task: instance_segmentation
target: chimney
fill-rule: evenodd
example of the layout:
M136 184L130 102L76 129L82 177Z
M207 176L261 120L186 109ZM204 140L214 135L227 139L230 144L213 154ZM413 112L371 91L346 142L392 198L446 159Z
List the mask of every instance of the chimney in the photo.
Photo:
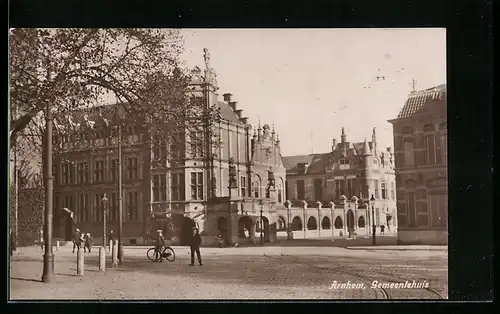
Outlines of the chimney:
M248 119L250 118L246 117L242 117L244 118L241 118L238 120L244 124L248 124Z
M335 151L337 145L336 144L336 139L333 139L332 142L332 152Z
M238 110L234 110L235 114L239 117L237 118L242 118L241 115L241 114L243 110L241 109L236 109Z
M229 105L234 112L236 109L237 101L232 101L228 103L230 104Z
M230 103L228 102L232 102L231 101L232 94L231 93L227 93L223 94L223 97L224 101Z

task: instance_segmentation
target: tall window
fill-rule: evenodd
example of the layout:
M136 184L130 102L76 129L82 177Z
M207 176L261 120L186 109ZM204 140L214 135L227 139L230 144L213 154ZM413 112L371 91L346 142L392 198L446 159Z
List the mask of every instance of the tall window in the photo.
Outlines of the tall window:
M425 136L426 154L426 164L431 165L436 164L436 148L435 137L433 134L429 134Z
M405 166L406 167L412 167L415 165L414 160L414 142L412 141L405 141L404 146Z
M353 195L353 181L354 180L350 179L348 180L347 181L347 194L349 195L347 195L350 199Z
M260 197L260 188L261 182L260 184L260 179L259 177L255 177L252 183L252 191L253 197L258 198Z
M305 200L305 184L304 180L297 180L297 196L298 200Z
M278 183L277 190L278 203L282 203L283 199L282 201L282 191L283 187L281 183L279 185Z
M181 201L185 200L185 194L184 177L184 173L172 173L171 176L171 199L174 201ZM201 172L201 179L200 184L201 188L201 194L202 196L203 194L203 177ZM199 199L203 199L203 195L202 197Z
M374 186L375 194L375 198L378 199L380 198L379 191L379 182L378 180L374 180Z
M138 192L134 191L130 191L132 192L127 192L127 220L132 221L138 221L139 219L139 215L138 196Z
M110 177L112 182L116 182L118 179L118 159L113 159L111 160L111 164Z
M137 157L133 157L131 158L127 158L127 178L130 180L138 179L138 159Z
M447 196L444 194L429 194L428 197L428 202L429 210L431 214L431 227L438 228L447 228L447 223L448 209Z
M247 193L246 183L247 183L246 177L242 176L240 178L240 185L241 197L245 197L247 196L246 192Z
M172 136L171 140L170 149L171 158L174 159L178 159L183 157L185 155L183 154L184 140L183 133L174 133Z
M108 217L109 217L111 221L117 221L119 217L119 201L117 197L117 193L116 192L112 192L111 195L110 201L108 207Z
M395 198L395 186L394 182L391 182L391 199L394 200Z
M203 157L203 150L204 152L203 146L203 142L204 136L203 132L194 132L192 133L191 142L191 151L192 157Z
M314 190L315 200L318 201L322 201L323 199L323 183L322 179L315 179L314 182Z
M407 215L407 220L408 228L415 228L416 226L416 218L415 197L415 192L408 192L406 195Z
M342 194L340 180L335 180L335 186L336 198L339 198Z
M89 219L89 195L87 194L80 194L79 197L79 210L78 215L80 223L81 222L87 222Z
M203 200L204 197L203 192L203 172L192 172L191 175L191 199L196 200Z
M387 195L386 184L384 181L382 184L381 182L381 189L382 195L382 199L387 199Z
M164 160L167 158L167 154L166 147L163 145L162 145L160 141L158 141L154 144L153 149L153 160L155 161L159 161Z
M99 160L94 163L94 182L102 182L104 179L104 162L103 160Z
M167 201L166 200L166 177L165 173L160 175L153 175L153 182L152 186L153 194L153 202Z
M89 167L88 162L79 162L77 165L77 182L81 184L82 183L87 183L88 181L88 175Z
M73 184L74 182L74 169L73 164L67 162L63 164L63 177L62 184Z
M104 195L103 193L98 193L94 195L94 199L93 216L93 221L96 222L103 222L103 210L102 199Z

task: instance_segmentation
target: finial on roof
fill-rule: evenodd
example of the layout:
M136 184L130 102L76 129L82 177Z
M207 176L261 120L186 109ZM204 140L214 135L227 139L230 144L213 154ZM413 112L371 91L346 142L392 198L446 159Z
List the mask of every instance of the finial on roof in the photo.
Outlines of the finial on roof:
M375 136L376 132L376 127L374 127L373 129L373 133Z
M416 92L416 84L417 82L415 78L413 78L412 81L412 92Z

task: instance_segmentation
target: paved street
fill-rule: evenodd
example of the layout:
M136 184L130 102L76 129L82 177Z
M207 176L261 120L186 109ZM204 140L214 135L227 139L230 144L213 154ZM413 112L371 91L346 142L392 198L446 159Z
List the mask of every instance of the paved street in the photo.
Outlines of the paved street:
M201 248L205 266L189 266L188 247L174 247L177 256L174 262L154 263L147 260L145 253L148 247L125 247L125 263L117 269L110 268L111 259L108 254L106 273L98 272L98 249L86 255L85 263L86 269L83 277L76 276L76 254L71 254L71 248L65 247L56 252L56 266L57 279L55 283L45 284L40 282L42 271L42 253L38 247L22 248L19 253L13 256L11 264L11 299L158 299L162 300L185 299L373 299L377 298L408 299L420 298L435 299L448 296L447 248L438 246L431 250L426 249L412 250L408 247L401 249L379 249L358 247L354 249L336 247L267 246L263 247L220 248ZM377 280L381 283L413 281L429 283L429 289L388 288L380 289L371 289L372 280ZM330 289L334 281L341 284L364 284L364 289Z

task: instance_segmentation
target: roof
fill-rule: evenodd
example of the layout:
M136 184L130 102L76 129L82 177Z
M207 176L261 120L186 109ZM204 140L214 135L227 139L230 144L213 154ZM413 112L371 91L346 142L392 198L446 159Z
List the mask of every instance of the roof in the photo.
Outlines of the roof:
M365 146L364 143L366 142L357 142L352 144L355 151L358 156L363 156L365 152L364 151ZM372 152L372 148L373 146L371 141L366 143L368 143L368 145L370 153Z
M396 119L409 118L413 116L431 111L435 111L440 105L445 104L446 100L446 84L442 84L428 89L411 93L408 98L405 104L399 113Z
M306 155L288 156L282 157L282 160L287 173L299 173L299 164L303 163L307 164L306 171L307 174L317 174L324 173L327 165L330 163L331 153L325 153L321 154L314 154Z
M221 113L222 119L235 123L237 123L241 124L243 122L240 122L239 118L229 105L228 103L222 101L218 101L217 103L219 108L221 109Z

